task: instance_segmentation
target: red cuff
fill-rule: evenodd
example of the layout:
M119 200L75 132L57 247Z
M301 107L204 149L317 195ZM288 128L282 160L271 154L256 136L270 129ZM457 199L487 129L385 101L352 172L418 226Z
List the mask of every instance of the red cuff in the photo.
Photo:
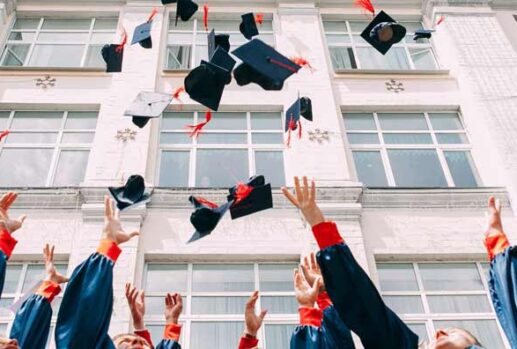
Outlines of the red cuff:
M304 325L313 326L318 328L321 327L322 317L323 319L323 313L321 309L315 308L304 307L300 307L299 309L300 321L300 325Z
M134 331L134 334L146 340L150 346L154 348L150 333L147 329L143 329L145 330Z
M249 338L245 336L242 336L240 339L239 345L238 349L250 349L255 348L258 344L259 340L255 338Z
M166 340L170 339L175 341L178 342L181 334L181 330L182 326L178 324L169 324L165 326L164 335L164 339Z
M112 260L115 264L121 252L121 250L115 242L111 240L104 239L100 241L99 246L97 250L97 253L101 254Z
M0 230L0 250L3 251L7 258L11 258L10 257L14 248L17 243L17 240L13 238L11 234L5 229L1 229L3 230Z
M333 304L327 292L323 291L318 294L317 301L318 306L322 311L324 310Z
M496 255L503 252L504 250L510 246L510 245L506 236L504 233L498 233L494 234L490 234L486 236L484 243L487 249L490 261L494 259Z
M333 222L323 222L312 227L313 234L321 250L322 250L330 246L340 244L345 242L340 235L337 228L336 224Z
M43 282L35 293L42 296L48 300L50 304L56 296L61 292L61 288L60 285L52 281L47 280Z

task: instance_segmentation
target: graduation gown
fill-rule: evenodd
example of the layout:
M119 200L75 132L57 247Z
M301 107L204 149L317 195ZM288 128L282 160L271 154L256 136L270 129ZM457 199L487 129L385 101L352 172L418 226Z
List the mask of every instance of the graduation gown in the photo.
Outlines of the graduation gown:
M175 324L170 324L165 326L164 334L164 338L158 345L157 349L182 349L179 343L179 339L181 334L181 325ZM143 330L138 330L134 332L136 336L137 335L145 339L150 344L153 349L154 347L150 334L147 328Z
M493 305L499 321L508 339L512 348L517 348L517 246L511 247L504 233L499 234L491 234L486 237L485 242L490 260L491 260L490 267L489 288Z
M354 258L352 253L339 234L336 224L329 222L324 222L313 227L313 232L320 248L317 257L327 291L340 317L349 329L359 336L365 349L391 348L404 349L416 349L418 345L418 336L410 330L394 312L386 306L373 283Z
M26 300L18 310L11 329L10 336L11 339L17 339L20 349L45 349L47 342L52 314L51 303L54 298L58 295L61 290L59 285L51 281L44 281L37 291Z
M239 345L238 349L251 349L257 347L259 341L258 339L244 336L243 335L240 339Z
M17 243L17 240L13 238L9 232L5 229L1 229L0 232L0 299L4 285L7 261L10 257L14 248Z

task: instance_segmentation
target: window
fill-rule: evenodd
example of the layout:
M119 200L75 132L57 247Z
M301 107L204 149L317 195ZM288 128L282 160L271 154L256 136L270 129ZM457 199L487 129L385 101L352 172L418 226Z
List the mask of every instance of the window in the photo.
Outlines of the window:
M377 267L382 295L387 305L399 315L412 329L422 339L432 338L436 330L441 328L456 327L464 328L474 334L486 348L505 348L491 303L487 282L488 274L486 270L487 263L441 263L378 263Z
M90 148L93 141L98 112L54 111L20 111L4 112L0 111L0 129L9 129L11 133L0 142L0 187L7 187L77 186L82 182L86 169Z
M0 301L0 337L8 337L11 325L15 315L9 308L14 303L27 293L30 293L39 281L43 280L45 273L45 266L40 263L22 263L10 262L7 266L4 287L2 297ZM51 328L48 341L49 345L53 340L54 326L64 290L52 301L53 316L51 322ZM66 262L55 262L56 270L66 276L68 266Z
M265 323L258 335L263 349L276 349L288 347L291 334L297 323L298 304L294 296L292 270L296 267L297 263L255 264L169 264L147 263L145 268L146 314L146 324L152 334L154 343L158 343L162 337L164 322L163 314L164 306L164 297L167 292L178 292L183 296L184 309L180 320L183 324L181 343L184 349L236 348L240 337L244 329L244 310L247 299L256 290L261 291L257 307L269 309Z
M168 40L166 62L166 69L190 69L199 65L202 60L208 61L207 31L206 33L202 19L198 18L187 22L178 21L178 25L175 27L175 14L169 22ZM231 50L235 49L239 46L247 42L246 38L239 32L240 16L233 19L211 19L217 15L212 13L209 20L209 25L210 31L213 27L217 33L224 33L230 35ZM271 45L274 45L272 20L268 19L266 14L263 24L258 27L260 34L258 38Z
M408 187L476 187L479 183L470 151L470 147L467 135L459 116L455 111L447 113L347 113L343 115L348 141L351 148L359 180L369 187L383 187L387 186Z
M159 186L166 187L230 187L254 174L262 174L273 187L279 187L285 183L283 152L283 127L281 113L251 112L221 112L213 113L212 121L204 127L202 134L196 139L189 137L185 127L190 124L196 124L204 119L204 112L172 112L163 114L161 122L160 151Z
M438 68L431 44L428 39L420 39L414 42L413 37L415 30L423 28L421 22L400 22L407 28L407 35L401 42L393 46L385 56L381 54L363 39L361 38L360 33L368 26L368 21L334 21L324 20L323 23L330 56L335 70L350 69L406 70L434 70Z
M102 45L113 42L116 31L118 19L114 18L61 19L45 18L17 18L7 40L6 45L0 58L0 65L5 66L50 67L105 67L101 54Z

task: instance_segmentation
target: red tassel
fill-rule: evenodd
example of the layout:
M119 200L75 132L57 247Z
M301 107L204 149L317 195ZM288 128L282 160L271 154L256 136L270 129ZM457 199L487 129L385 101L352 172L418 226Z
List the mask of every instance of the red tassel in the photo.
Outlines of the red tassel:
M189 136L192 137L197 138L201 132L204 126L210 122L212 117L212 114L210 110L208 110L205 114L205 121L197 124L198 125L188 125L187 127L191 129Z
M291 71L291 72L296 73L297 71L298 70L284 63L272 58L269 58L269 62L270 62Z
M312 67L309 61L302 57L293 57L289 59L296 64L303 67L307 67L312 70Z
M185 90L184 86L181 86L177 88L176 89L173 93L173 99L178 100L179 100L179 95L184 92L185 92Z
M8 130L4 130L4 131L0 133L0 141L11 132Z
M354 5L359 7L362 8L368 12L372 13L375 17L375 10L373 5L371 2L371 0L354 0Z
M245 199L250 195L254 188L243 183L238 183L235 193L235 200L233 204L234 205L238 204L240 202Z
M436 24L436 26L437 26L444 22L445 18L444 16L440 16Z
M121 43L116 47L115 51L120 54L123 51L124 47L127 43L128 36L126 31L125 28L121 28L123 29L123 34Z
M288 135L287 146L290 147L291 137L291 132L295 130L296 128L296 123L294 121L293 117L291 117L288 126Z
M257 13L255 16L255 22L261 25L263 24L264 18L264 14L262 13Z
M158 12L157 8L153 8L153 9L147 21L147 22L151 22L155 16Z
M302 137L302 124L300 119L298 122L298 138L301 139Z
M202 197L195 197L196 200L203 205L207 206L213 209L218 207L218 205Z
M204 4L204 14L203 19L205 30L206 31L208 31L208 16L209 8L207 4Z

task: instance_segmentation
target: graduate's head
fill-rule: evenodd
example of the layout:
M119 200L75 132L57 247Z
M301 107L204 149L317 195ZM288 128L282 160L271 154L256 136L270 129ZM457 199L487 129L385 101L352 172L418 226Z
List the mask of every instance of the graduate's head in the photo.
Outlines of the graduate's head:
M474 335L468 331L464 329L452 327L453 328L440 329L436 332L434 349L464 349L469 347L473 345L482 346Z
M116 349L152 349L151 345L143 338L133 334L127 333L129 334L120 334L113 337L113 342Z
M0 349L19 349L18 343L16 339L0 338Z

